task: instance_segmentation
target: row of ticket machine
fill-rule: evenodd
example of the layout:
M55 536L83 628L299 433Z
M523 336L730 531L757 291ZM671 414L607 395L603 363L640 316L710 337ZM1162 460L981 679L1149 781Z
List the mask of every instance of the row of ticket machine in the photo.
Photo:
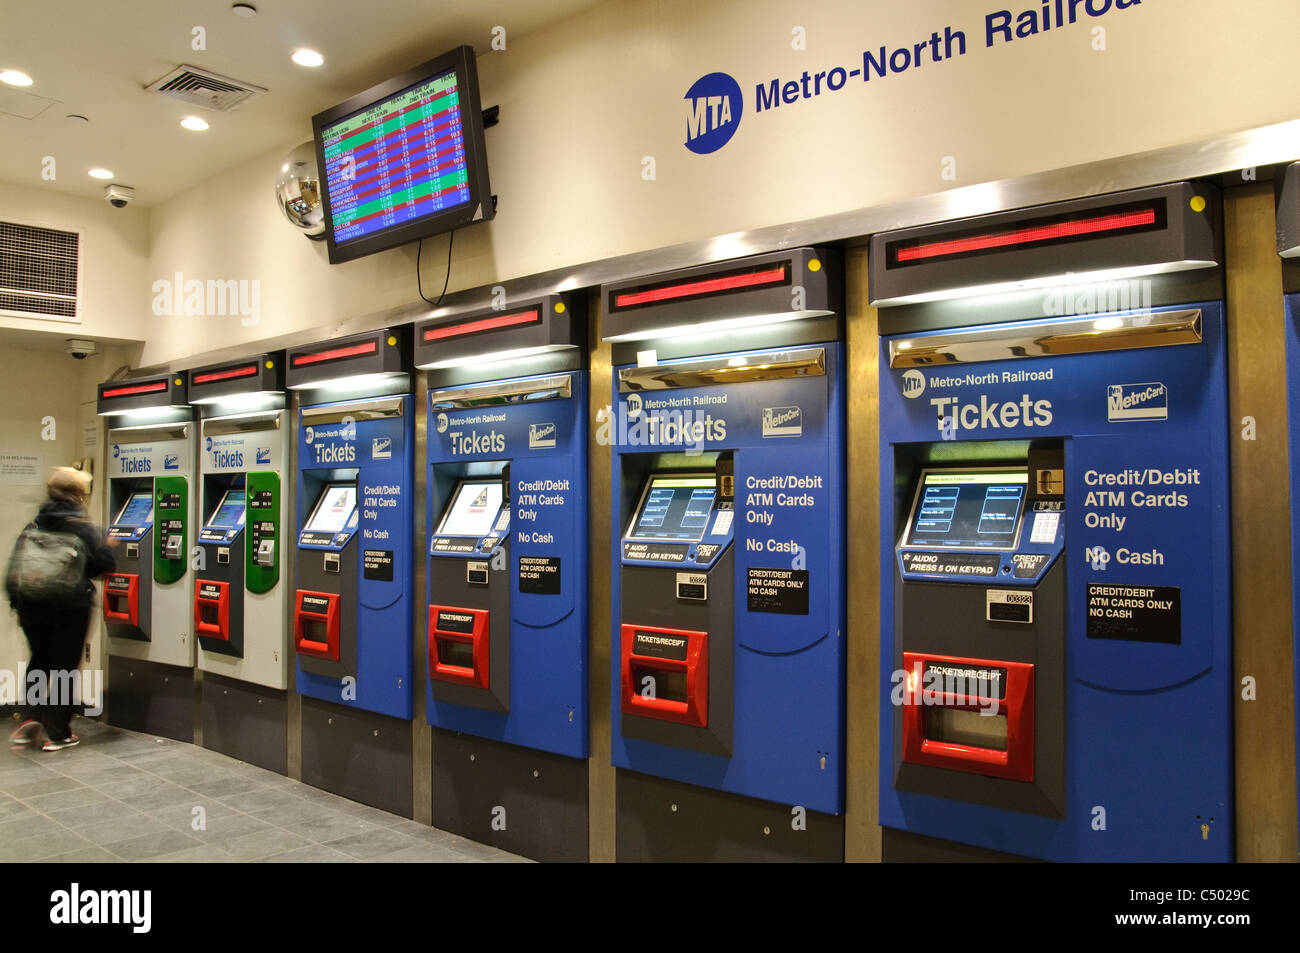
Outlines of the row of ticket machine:
M1227 412L1220 198L1211 185L1183 183L876 235L870 247L870 300L879 307L879 581L846 577L848 535L876 529L847 525L845 312L839 252L805 247L601 286L601 332L612 347L612 404L589 415L586 296L560 293L169 375L103 383L98 401L109 422L108 497L120 565L105 583L110 719L155 729L168 710L168 681L196 662L204 673L204 743L265 764L263 741L284 748L284 724L258 720L291 685L303 698L301 772L310 783L409 814L414 665L426 668L425 716L435 731L434 823L537 856L586 856L590 601L610 594L611 759L618 770L618 856L815 856L843 851L847 593L870 587L879 605L879 822L890 831L1043 859L1228 860L1234 856ZM607 472L612 564L588 565L588 488ZM414 408L414 370L427 372L427 405ZM423 467L424 515L417 528L416 468ZM415 459L417 426L425 427L425 458Z

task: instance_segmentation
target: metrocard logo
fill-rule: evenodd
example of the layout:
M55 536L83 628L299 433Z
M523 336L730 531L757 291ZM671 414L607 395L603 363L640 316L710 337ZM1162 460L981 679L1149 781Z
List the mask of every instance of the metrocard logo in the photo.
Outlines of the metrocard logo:
M1168 416L1168 389L1163 383L1142 383L1132 384L1108 385L1107 412L1109 421L1167 420Z
M796 437L802 435L802 412L800 407L795 406L764 408L762 412L762 434L763 438L776 437Z
M529 448L552 448L556 447L557 425L552 422L529 424Z
M726 73L714 72L701 77L690 87L684 98L687 104L685 147L696 154L709 154L717 151L729 142L737 130L743 111L743 96L736 80Z

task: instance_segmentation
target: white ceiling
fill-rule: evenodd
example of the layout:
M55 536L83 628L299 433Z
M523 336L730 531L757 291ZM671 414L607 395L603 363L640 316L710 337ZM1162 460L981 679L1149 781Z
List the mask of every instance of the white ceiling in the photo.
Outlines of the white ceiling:
M155 205L230 167L299 136L309 139L311 115L460 44L469 44L481 55L490 48L494 26L504 26L508 43L592 4L593 0L253 0L259 15L248 20L233 15L230 0L0 0L0 69L21 69L35 82L21 91L0 85L0 180L87 197L101 198L105 183L89 178L86 170L100 166L115 172L115 183L135 187L140 206ZM269 92L231 113L212 112L143 90L181 63L265 87ZM317 50L326 58L323 67L309 70L291 63L290 53L301 46ZM181 129L180 119L191 114L207 119L211 128L201 134ZM194 27L204 27L206 50L192 49ZM55 157L55 181L41 178L46 156ZM69 113L87 116L89 124L65 119ZM9 113L35 113L35 118L20 118Z

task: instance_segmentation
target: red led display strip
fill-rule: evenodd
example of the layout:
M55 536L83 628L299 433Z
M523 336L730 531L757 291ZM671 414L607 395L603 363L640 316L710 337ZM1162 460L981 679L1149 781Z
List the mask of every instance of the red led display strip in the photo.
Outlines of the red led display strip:
M141 385L120 387L104 390L101 394L102 398L120 397L165 391L168 385L165 380Z
M960 237L912 245L900 243L891 248L893 261L900 265L958 257L987 251L1065 241L1099 235L1156 227L1162 225L1160 211L1155 205L1112 211L1105 214L1030 224L1007 231L967 234Z
M213 372L196 375L193 379L193 384L201 384L255 375L257 371L257 365L251 365L231 370Z
M777 267L761 271L749 272L680 283L639 291L614 294L614 308L627 308L642 305L702 296L780 283L787 281L788 265L784 263Z
M293 358L293 367L307 365L373 353L377 350L377 344L373 341L311 354L297 355Z
M541 319L537 308L528 311L513 314L472 320L461 323L429 328L423 332L423 341L428 342L506 328L538 323Z

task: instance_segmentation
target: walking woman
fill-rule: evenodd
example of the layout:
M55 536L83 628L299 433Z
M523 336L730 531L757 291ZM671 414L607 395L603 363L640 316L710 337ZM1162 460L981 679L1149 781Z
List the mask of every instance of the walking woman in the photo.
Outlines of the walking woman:
M70 726L75 704L83 700L64 696L73 682L71 675L79 667L96 592L91 580L115 569L114 550L99 527L91 522L85 510L91 479L87 473L66 467L54 468L47 482L48 497L31 525L40 531L75 535L84 549L84 572L67 587L68 594L56 600L31 598L10 591L10 598L32 652L25 682L29 686L26 718L9 739L15 749L36 743L43 728L46 738L43 751L56 751L79 743Z

